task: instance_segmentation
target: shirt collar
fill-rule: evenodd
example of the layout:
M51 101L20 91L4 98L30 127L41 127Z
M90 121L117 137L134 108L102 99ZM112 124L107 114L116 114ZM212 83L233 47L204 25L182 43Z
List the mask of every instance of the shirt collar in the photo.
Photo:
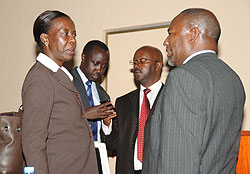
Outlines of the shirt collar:
M53 71L53 72L57 72L59 68L63 71L64 71L66 75L70 78L71 82L73 79L73 77L65 67L61 66L61 67L58 65L50 58L46 55L42 53L39 53L38 57L37 55L37 61L44 65L45 66L49 69Z
M201 50L203 51L199 51L194 53L187 58L183 63L184 65L186 63L194 57L201 54L208 53L215 53L216 55L215 51L211 50Z
M161 81L159 79L159 81L155 83L148 88L149 89L152 91L160 89L162 85ZM145 89L147 88L142 85L140 85L140 90L143 91Z
M84 84L87 84L85 83L89 80L88 79L82 71L78 65L77 70Z

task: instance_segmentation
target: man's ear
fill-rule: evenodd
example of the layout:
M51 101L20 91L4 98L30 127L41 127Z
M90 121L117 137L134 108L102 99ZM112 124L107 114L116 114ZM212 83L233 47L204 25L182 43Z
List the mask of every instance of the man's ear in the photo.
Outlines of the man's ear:
M200 34L199 29L196 27L194 27L190 29L189 34L189 38L190 42L195 42L199 36Z
M83 52L81 55L81 61L84 62L85 58L85 54Z
M156 62L156 71L161 71L163 64L163 62Z
M45 46L48 46L49 45L49 41L48 36L46 33L42 33L40 36L40 39Z

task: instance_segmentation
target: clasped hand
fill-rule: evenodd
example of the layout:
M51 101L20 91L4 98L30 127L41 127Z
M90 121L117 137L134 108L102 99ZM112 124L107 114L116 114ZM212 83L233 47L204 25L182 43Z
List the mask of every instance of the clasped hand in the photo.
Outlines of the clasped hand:
M108 102L106 103L91 107L85 110L85 116L88 117L86 118L91 120L98 119L103 119L104 124L108 126L110 125L111 121L112 118L116 117L116 113L113 109L113 106L111 102ZM109 105L111 106L108 106Z

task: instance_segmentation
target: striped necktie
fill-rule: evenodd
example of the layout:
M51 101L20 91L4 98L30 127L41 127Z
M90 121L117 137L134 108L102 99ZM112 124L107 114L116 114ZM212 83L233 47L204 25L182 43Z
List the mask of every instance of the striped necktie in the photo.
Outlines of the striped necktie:
M88 87L87 90L87 95L89 100L90 106L90 107L94 106L94 103L92 93L92 89L91 87L92 83L89 79L86 83ZM93 136L94 141L97 141L97 121L93 121L91 125L91 128Z

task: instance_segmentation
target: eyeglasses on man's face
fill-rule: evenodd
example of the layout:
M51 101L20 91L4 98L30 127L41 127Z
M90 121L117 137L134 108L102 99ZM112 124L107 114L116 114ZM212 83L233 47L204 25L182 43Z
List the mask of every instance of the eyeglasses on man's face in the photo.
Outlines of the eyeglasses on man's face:
M142 57L141 58L134 60L130 60L129 63L130 65L134 65L139 64L139 65L144 64L150 61L159 62L159 61L154 60Z

